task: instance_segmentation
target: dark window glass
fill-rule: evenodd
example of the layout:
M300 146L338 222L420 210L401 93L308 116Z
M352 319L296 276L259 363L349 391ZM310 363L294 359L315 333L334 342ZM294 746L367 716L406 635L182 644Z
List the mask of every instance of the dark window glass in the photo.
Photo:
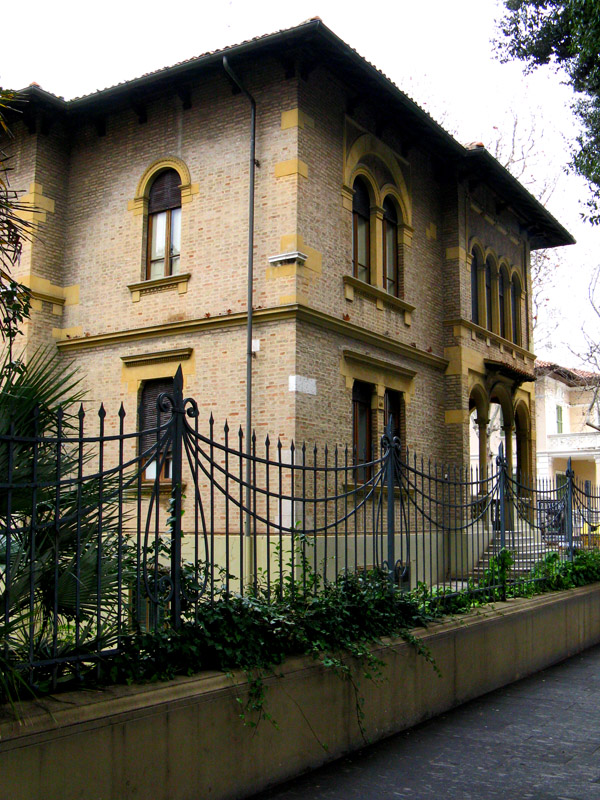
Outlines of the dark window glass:
M158 175L151 186L148 204L147 261L146 275L147 279L154 279L179 273L179 268L181 237L181 208L180 175L174 170L166 170Z
M398 223L396 211L394 204L390 198L386 198L383 207L384 214L383 223L383 277L385 290L390 294L398 296L399 283L398 278Z
M372 385L355 380L353 387L353 433L354 463L358 465L372 462L372 423L371 400L373 392ZM356 470L356 478L360 483L369 479L371 474L371 467Z
M472 253L471 272L471 309L472 321L477 324L480 324L479 306L478 287L478 282L479 264L476 252Z
M492 330L492 274L490 261L487 261L485 267L485 289L486 311L486 326L488 330Z
M384 414L385 430L391 417L392 421L392 435L400 440L402 439L403 413L403 397L402 393L394 390L386 389L385 393Z
M507 281L504 269L501 269L499 275L499 332L502 337L506 339L506 304L505 300Z
M520 285L517 277L513 276L511 283L511 310L512 332L512 339L515 344L520 344L520 322L519 318L520 308L520 293L521 295Z
M368 191L363 181L357 179L354 184L353 211L353 273L355 277L365 282L370 282L370 201Z

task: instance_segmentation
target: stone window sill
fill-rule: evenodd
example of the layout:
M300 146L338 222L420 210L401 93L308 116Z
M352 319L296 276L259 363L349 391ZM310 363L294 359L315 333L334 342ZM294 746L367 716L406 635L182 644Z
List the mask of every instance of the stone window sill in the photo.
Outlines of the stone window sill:
M353 302L354 298L355 292L365 295L375 300L379 310L383 310L386 305L395 309L403 314L404 318L404 323L407 327L411 325L412 319L412 313L415 309L415 307L401 299L389 294L381 289L366 283L350 275L347 275L343 277L345 298L348 302Z
M139 302L142 295L156 293L169 290L176 288L179 295L187 293L187 285L191 275L190 273L183 273L155 279L145 280L128 285L132 302Z

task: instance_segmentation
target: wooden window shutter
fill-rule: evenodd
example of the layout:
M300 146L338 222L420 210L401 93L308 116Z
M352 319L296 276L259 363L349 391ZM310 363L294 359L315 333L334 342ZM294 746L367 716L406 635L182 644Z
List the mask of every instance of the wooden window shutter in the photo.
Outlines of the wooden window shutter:
M174 170L170 169L160 173L151 186L149 197L148 213L154 213L180 207L181 206L180 175Z
M170 377L165 379L160 379L150 380L144 383L142 391L140 410L140 431L144 432L148 429L154 429L159 425L164 425L171 417L171 412L157 411L157 401L160 394L164 392L172 394L173 388L173 381ZM142 434L141 441L141 447L142 453L157 443L157 435L156 430Z

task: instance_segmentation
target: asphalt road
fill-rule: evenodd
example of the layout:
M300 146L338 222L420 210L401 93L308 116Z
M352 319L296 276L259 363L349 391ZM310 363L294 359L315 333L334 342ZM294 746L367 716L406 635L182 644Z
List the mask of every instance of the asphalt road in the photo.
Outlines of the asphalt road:
M306 775L281 787L256 795L252 800L397 800L401 798L423 800L600 800L600 645L561 664L471 702L437 718Z

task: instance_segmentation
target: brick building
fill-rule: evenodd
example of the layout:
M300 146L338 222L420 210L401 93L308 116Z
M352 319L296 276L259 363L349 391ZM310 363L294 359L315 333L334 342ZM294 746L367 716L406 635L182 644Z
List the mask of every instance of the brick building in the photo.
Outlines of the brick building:
M183 366L186 394L196 397L203 412L237 425L245 421L248 204L250 128L250 103L224 69L223 55L256 103L254 285L253 425L258 433L309 441L355 443L362 459L376 446L387 413L394 413L404 444L434 459L468 462L471 413L476 413L482 449L491 402L500 403L506 433L516 430L517 454L508 453L528 473L534 467L535 431L529 256L532 249L570 244L574 239L481 145L461 146L380 72L315 19L297 27L199 57L67 103L33 85L26 90L27 107L11 120L12 188L22 189L35 208L36 237L25 249L17 275L32 291L33 313L27 328L27 348L54 341L60 353L81 365L90 404L102 402L113 414L122 400L129 415L135 415L142 396Z

